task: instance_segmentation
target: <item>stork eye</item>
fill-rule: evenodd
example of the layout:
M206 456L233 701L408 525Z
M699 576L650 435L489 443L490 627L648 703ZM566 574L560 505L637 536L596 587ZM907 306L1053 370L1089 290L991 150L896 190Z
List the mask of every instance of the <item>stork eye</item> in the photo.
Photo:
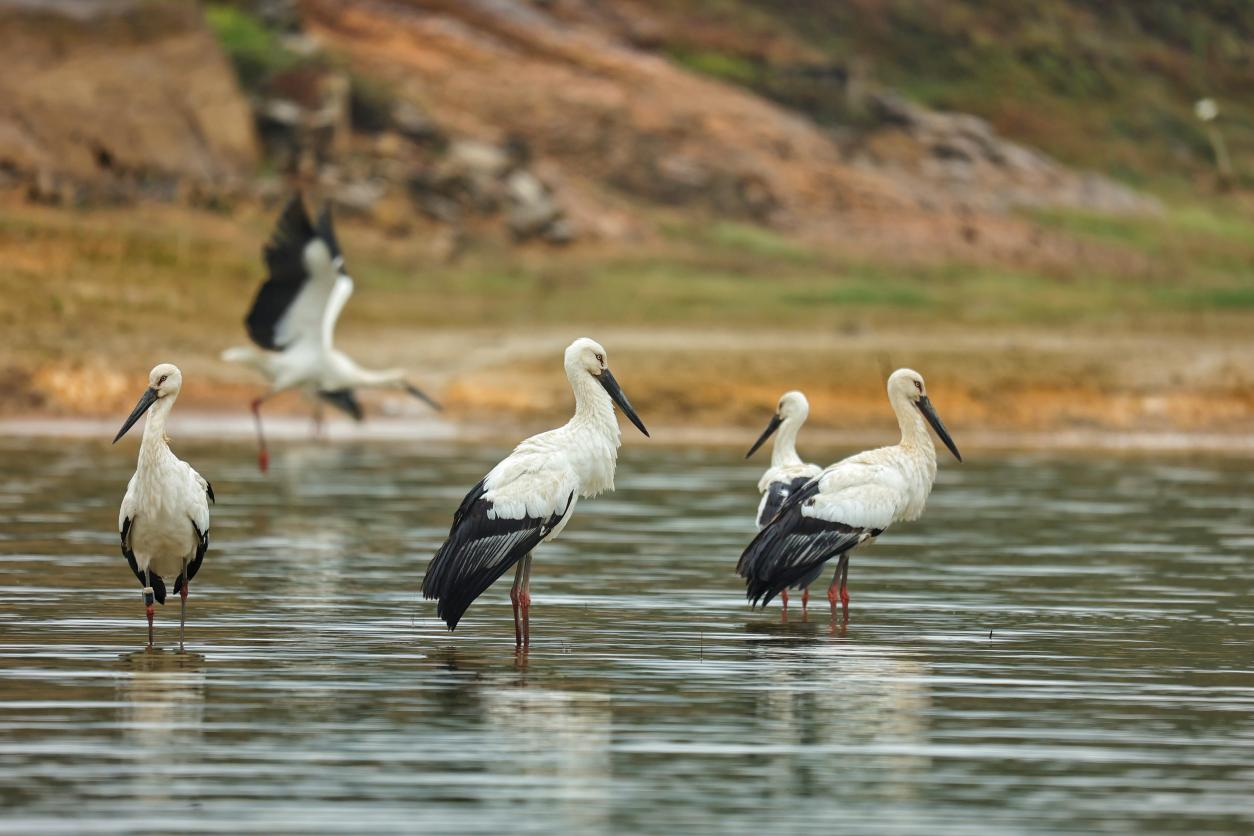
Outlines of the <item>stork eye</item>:
M163 385L166 380L168 376L169 375L164 375L159 378L158 382L158 386Z
M923 392L923 385L921 381L914 381L914 385L917 391L921 393Z
M598 363L604 363L604 358L603 354L599 353L595 353L595 357Z

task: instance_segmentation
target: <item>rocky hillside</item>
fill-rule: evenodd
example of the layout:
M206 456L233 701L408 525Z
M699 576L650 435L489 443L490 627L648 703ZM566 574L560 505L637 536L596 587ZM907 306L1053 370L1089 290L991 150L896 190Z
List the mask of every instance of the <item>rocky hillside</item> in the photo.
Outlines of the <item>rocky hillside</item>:
M195 197L220 203L251 195L271 199L294 183L316 190L342 207L400 231L425 221L448 226L456 240L498 227L517 240L634 239L651 234L661 211L765 224L804 237L943 256L980 238L994 257L1039 247L1041 235L1006 212L1017 207L1069 207L1117 213L1155 212L1157 202L1099 175L1072 169L1025 145L1005 140L981 117L928 109L852 72L783 27L788 15L757 11L720 24L696 6L681 17L670 4L466 0L365 0L358 2L250 0L204 7L180 0L83 0L44 8L21 0L0 0L0 53L12 69L0 82L0 171L35 198L51 201ZM788 65L793 84L738 74L710 56Z
M83 0L54 4L0 0L0 58L6 70L0 74L0 179L27 189L34 198L56 202L129 200L141 195L164 199L184 197L200 187L219 192L255 172L259 161L250 112L229 64L196 5L190 2L146 2L142 0Z

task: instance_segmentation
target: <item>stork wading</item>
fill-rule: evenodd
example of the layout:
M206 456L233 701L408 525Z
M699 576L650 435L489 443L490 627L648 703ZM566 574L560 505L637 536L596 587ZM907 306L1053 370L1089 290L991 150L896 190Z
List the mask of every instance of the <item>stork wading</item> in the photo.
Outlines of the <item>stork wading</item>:
M880 535L895 522L916 520L922 513L936 476L936 456L929 425L958 461L963 459L929 399L923 377L911 369L898 369L888 378L887 393L901 430L901 441L896 445L859 453L832 465L787 497L780 509L743 552L736 570L746 580L746 595L752 604L766 603L787 588L817 573L828 560L839 559L828 594L834 613L838 599L847 614L849 601L847 586L849 552Z
M197 575L209 545L210 517L209 506L215 499L211 484L170 450L165 432L167 419L181 390L182 374L176 366L162 363L151 370L148 387L115 437L114 444L144 415L148 414L139 451L137 467L130 480L121 505L118 523L122 553L142 587L148 625L148 646L152 648L154 636L154 603L164 604L167 592L165 579L173 577L173 593L181 595L179 645L183 646L190 581Z
M453 631L471 603L510 567L517 566L511 597L514 613L516 646L529 644L530 576L533 548L559 535L569 521L578 500L612 490L620 435L614 405L647 437L648 432L608 367L605 349L592 339L580 338L565 350L564 367L575 397L575 414L564 426L524 440L468 492L456 512L448 537L429 564L421 587L425 598L438 600L437 613Z

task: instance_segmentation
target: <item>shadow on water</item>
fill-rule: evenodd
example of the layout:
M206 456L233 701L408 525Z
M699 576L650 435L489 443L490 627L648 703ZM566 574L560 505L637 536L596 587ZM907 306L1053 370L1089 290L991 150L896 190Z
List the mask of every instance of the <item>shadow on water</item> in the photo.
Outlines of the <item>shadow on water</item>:
M894 530L851 562L852 609L847 623L820 599L803 620L798 606L749 611L731 567L753 530L757 468L721 451L624 450L615 494L585 503L563 537L536 553L530 651L515 651L507 579L478 601L451 635L417 591L424 565L447 531L451 510L501 451L448 446L289 444L275 452L271 477L259 476L250 447L179 445L216 486L212 548L189 601L188 653L173 653L178 607L158 608L157 650L148 653L138 591L116 548L116 508L134 460L103 444L0 442L0 506L12 521L0 530L0 797L11 829L186 830L589 832L798 831L820 823L863 831L928 832L974 825L1005 831L1181 829L1248 831L1254 824L1248 793L1254 765L1254 477L1245 465L1218 460L1080 459L1025 454L943 469L925 518Z

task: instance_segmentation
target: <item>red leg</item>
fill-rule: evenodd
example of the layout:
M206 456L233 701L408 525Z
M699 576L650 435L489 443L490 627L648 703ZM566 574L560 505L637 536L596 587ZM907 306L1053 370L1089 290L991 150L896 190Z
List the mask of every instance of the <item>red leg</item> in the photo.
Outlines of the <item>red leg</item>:
M788 607L789 599L789 595L788 590L786 587L781 593L781 600L783 608L785 609Z
M839 591L839 571L829 586L827 592L827 597L834 613L838 601Z
M522 613L522 623L523 627L522 638L522 642L523 646L529 646L529 611L531 603L531 599L526 587L524 589L520 597L520 601Z
M804 587L802 593L802 605L803 612L804 614L808 606L809 594L808 587Z
M190 582L187 578L187 564L184 560L183 569L183 581L180 594L181 598L180 618L179 641L180 652L184 646L184 639L187 603Z
M532 556L528 554L523 558L522 575L522 584L520 596L520 602L522 614L522 643L524 647L529 646L529 613L531 602L529 591L529 584Z
M848 556L842 556L839 568L840 586L839 593L844 613L847 618L849 606L849 595L847 587L848 565Z
M261 422L260 408L265 400L264 396L254 399L251 403L251 408L254 418L259 446L258 459L259 468L262 473L267 473L269 459Z
M522 626L520 618L520 604L519 591L516 584L511 590L510 597L512 605L514 621L516 641L516 646L522 646Z
M513 611L516 642L516 647L521 647L523 643L523 635L520 609L524 569L526 557L518 563L513 585L510 594Z

